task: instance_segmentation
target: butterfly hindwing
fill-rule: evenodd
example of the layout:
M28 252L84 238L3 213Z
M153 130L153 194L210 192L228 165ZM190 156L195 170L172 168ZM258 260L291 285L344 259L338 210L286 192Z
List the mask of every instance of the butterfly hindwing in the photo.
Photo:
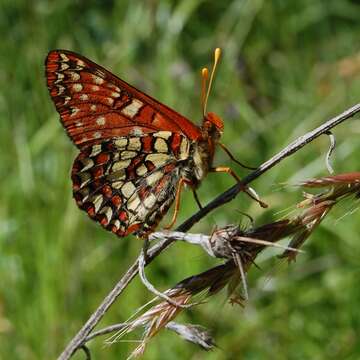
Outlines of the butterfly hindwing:
M185 136L167 131L161 131L152 134L114 138L103 142L85 147L74 162L72 173L74 196L79 207L87 212L90 217L97 221L104 227L121 237L133 232L139 236L143 236L156 226L173 202L181 174L182 161L187 159L189 155L189 141Z
M73 52L62 50L54 50L49 53L46 62L46 72L48 88L57 110L60 114L63 125L73 142L81 149L85 146L96 144L108 139L130 135L140 135L160 131L168 131L180 133L195 141L201 134L199 127L170 108L138 90L117 77L105 69L86 58Z

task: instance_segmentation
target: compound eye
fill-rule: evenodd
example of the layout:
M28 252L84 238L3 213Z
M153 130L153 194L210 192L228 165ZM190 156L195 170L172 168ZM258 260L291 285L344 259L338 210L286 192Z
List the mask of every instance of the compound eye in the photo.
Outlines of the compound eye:
M221 131L223 130L224 126L222 119L219 116L212 112L210 112L206 115L206 119L215 125L216 128Z

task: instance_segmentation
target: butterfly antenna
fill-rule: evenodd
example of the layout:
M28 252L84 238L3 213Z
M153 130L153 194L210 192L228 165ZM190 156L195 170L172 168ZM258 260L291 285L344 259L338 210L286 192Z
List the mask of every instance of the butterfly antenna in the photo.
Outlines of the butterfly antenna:
M202 69L201 74L202 81L201 86L201 106L203 114L203 117L205 117L205 106L206 92L209 73L208 69L206 67Z
M208 83L206 95L204 96L203 105L203 114L205 117L206 111L207 103L211 89L216 68L221 56L221 50L220 48L216 48L214 52L214 62L211 73L209 82ZM203 78L203 86L204 84L204 76ZM205 69L205 67L202 72L203 74ZM206 71L207 73L207 68ZM207 76L206 79L207 81Z

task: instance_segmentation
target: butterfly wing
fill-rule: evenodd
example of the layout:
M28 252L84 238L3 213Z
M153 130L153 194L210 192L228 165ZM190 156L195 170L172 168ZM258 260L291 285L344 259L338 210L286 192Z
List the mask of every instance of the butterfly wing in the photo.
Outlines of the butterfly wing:
M106 139L123 136L147 134L162 130L181 133L193 141L201 136L200 128L184 117L168 107L133 87L117 77L102 67L82 56L66 50L54 50L49 53L46 60L46 74L48 88L53 101L61 117L62 123L68 134L75 144L80 148L98 143Z
M188 157L190 144L188 138L182 135L168 131L161 131L145 135L121 137L115 138L83 148L73 165L72 174L74 196L79 207L87 212L90 217L98 222L105 228L122 237L132 233L142 237L152 230L158 223L172 204L181 175L181 166Z

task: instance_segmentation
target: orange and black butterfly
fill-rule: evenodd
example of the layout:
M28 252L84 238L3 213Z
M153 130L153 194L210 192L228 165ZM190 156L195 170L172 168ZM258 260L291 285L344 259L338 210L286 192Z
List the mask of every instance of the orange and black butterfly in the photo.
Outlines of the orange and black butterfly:
M144 238L158 224L176 198L176 203L172 226L176 219L182 186L187 183L194 190L209 171L226 171L236 177L229 167L212 168L215 147L223 129L223 121L213 113L204 114L203 122L200 127L170 108L138 90L100 66L82 56L70 51L62 50L54 50L49 53L46 60L46 73L48 89L67 133L80 151L74 162L72 170L73 194L78 206L106 229L122 237L132 233ZM203 101L207 99L203 90ZM206 85L207 72L204 77Z

